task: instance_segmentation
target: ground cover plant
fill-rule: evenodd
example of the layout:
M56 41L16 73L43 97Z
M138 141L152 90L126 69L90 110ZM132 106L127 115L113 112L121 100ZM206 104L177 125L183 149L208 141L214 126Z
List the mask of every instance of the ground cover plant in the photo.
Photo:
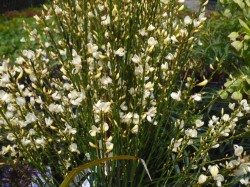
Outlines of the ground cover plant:
M29 8L31 9L27 9L20 11L13 11L7 12L1 15L0 18L0 57L3 58L10 58L15 59L23 48L25 48L25 43L24 45L23 39L28 37L28 34L23 26L25 22L30 28L35 26L33 16L40 13L38 12L41 11L37 8Z
M29 44L15 60L3 59L0 68L0 128L2 144L0 161L14 165L18 163L40 174L42 178L35 174L32 180L41 186L59 186L72 169L93 161L97 165L84 170L72 180L71 186L80 186L84 181L92 186L208 186L219 186L248 185L250 166L248 158L248 151L241 145L249 134L250 123L249 119L250 107L246 98L233 97L228 104L221 106L215 111L211 110L224 93L230 93L228 85L219 92L210 92L207 86L220 67L219 64L208 64L211 74L197 77L198 70L202 69L205 64L198 60L195 51L200 42L198 36L206 20L205 11L206 2L202 3L200 11L186 15L183 11L184 7L184 0L110 0L60 1L54 0L51 4L45 5L41 16L35 16L37 27L30 29L29 36L25 40ZM33 47L32 42L38 43Z

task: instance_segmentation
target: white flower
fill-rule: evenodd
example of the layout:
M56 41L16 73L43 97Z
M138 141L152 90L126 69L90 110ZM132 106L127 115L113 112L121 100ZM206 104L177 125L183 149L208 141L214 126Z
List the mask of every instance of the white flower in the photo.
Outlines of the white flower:
M195 27L196 27L200 26L201 22L196 20L195 18L193 21L194 28Z
M34 51L30 50L25 50L22 52L23 56L27 57L29 59L33 60L35 58L35 54Z
M176 92L178 93L174 92L171 93L171 98L177 101L181 101L181 91Z
M87 44L88 52L89 53L93 54L93 53L97 52L98 48L99 47L95 44L89 43Z
M55 13L58 14L60 14L62 11L63 10L56 5L55 9Z
M101 24L105 26L110 24L110 16L108 15L106 16L104 16L101 18L102 20Z
M240 183L247 186L249 183L249 178L247 176L244 180L244 178L240 179Z
M48 109L49 109L50 112L55 113L63 113L64 111L62 105L58 104L51 103L53 104L50 104Z
M138 125L135 125L131 130L132 133L137 134L138 132Z
M143 28L139 30L139 33L141 36L145 36L149 34L147 33L145 28Z
M15 63L19 64L20 65L25 61L23 57L17 57L15 61Z
M186 25L188 25L192 24L192 19L188 16L187 15L184 19L184 24Z
M151 107L148 111L147 113L146 111L146 116L148 117L146 117L148 122L151 122L149 123L153 122L153 118L154 118L157 112L157 108L155 107Z
M16 99L16 103L20 106L23 106L27 103L26 102L25 98L21 97L17 97Z
M133 124L136 124L134 125L139 124L140 116L136 113L134 113L133 118Z
M101 84L105 86L109 84L112 84L112 79L108 76L103 76L100 80Z
M205 175L201 174L198 179L198 184L202 184L205 183L208 177Z
M27 125L33 122L37 121L37 119L38 119L34 113L28 113L25 117L25 121L26 119L25 124Z
M218 187L222 186L221 185L221 181L222 183L224 181L224 177L220 174L216 174L218 175L214 176L214 180L215 180Z
M86 94L85 96L85 91L83 90L80 92L76 92L78 91L75 90L71 91L68 95L69 100L70 98L70 103L74 105L79 106L83 100L84 98L85 100Z
M232 110L234 110L235 106L235 103L229 103L229 108Z
M109 126L105 121L102 126L102 131L105 132L109 130Z
M6 103L10 103L11 102L13 97L11 96L13 95L5 92L6 91L0 90L0 100Z
M16 140L16 136L12 133L8 133L7 138L6 136L7 140L12 141Z
M168 68L168 63L167 62L163 64L161 64L161 69L163 70L167 70Z
M149 31L153 31L155 28L151 23L147 29Z
M202 120L198 119L195 121L196 127L200 127L204 125L204 122Z
M226 167L230 169L232 169L240 165L240 161L238 160L231 160L227 165Z
M222 117L222 118L225 122L228 121L229 121L230 117L228 114L224 114Z
M67 124L66 123L66 127L64 131L65 132L66 132L70 134L74 134L73 135L77 133L77 132L76 128L72 128L72 126L71 126Z
M36 134L36 132L32 127L29 131L29 135L32 136Z
M44 146L45 142L45 138L43 137L39 138L38 137L35 141L36 145L39 146Z
M240 165L238 169L234 171L234 174L237 176L241 176L247 174L249 171L250 173L250 168L249 163L244 163L240 164Z
M173 43L177 43L178 41L176 37L177 36L172 35L174 36L171 36L170 40L171 39Z
M106 142L106 149L107 151L105 152L109 152L113 150L114 144L110 142Z
M89 132L92 137L96 136L96 134L101 132L99 126L98 128L94 125L92 125L92 128Z
M131 61L137 64L141 62L141 58L138 56L136 55L135 54L131 60L133 60Z
M50 118L45 118L45 122L46 126L51 126L53 122L53 120L49 117Z
M85 155L88 161L89 159L90 161L90 154L89 153L85 153Z
M169 53L165 58L169 60L174 60L175 56L171 53Z
M72 63L72 64L76 66L76 67L81 66L81 57L78 55L77 55L73 58Z
M158 43L157 39L156 41L154 37L150 37L148 40L148 45L150 46L154 46Z
M110 111L111 102L102 102L100 99L96 104L95 103L93 107L95 112L95 113L99 113L102 112L106 113Z
M125 52L123 48L119 48L116 52L115 50L115 54L121 57L125 55Z
M209 165L208 168L210 172L213 177L217 176L219 172L218 166L216 165L213 166Z
M55 100L60 100L61 99L61 95L57 92L59 91L57 91L51 95L53 99L53 100L57 101Z
M69 149L71 152L75 152L79 154L80 154L80 152L77 148L77 144L76 143L72 143L69 147Z
M197 137L197 130L195 129L187 129L186 131L185 129L185 134L190 137L195 138Z
M139 66L135 67L135 71L134 72L136 76L140 76L143 75L143 66L141 65L137 65Z
M234 145L234 154L237 156L241 156L241 154L242 154L244 150L242 146Z
M26 139L24 136L21 140L22 145L26 146L27 145L31 144L31 140L27 139Z
M4 155L8 153L11 149L11 146L10 145L6 146L8 147L2 146L1 154Z
M190 97L196 101L201 101L202 99L201 94L195 94Z
M174 144L172 151L175 152L179 151L178 150L178 147L181 146L182 143L181 143L183 139L182 138L178 140L174 140L174 138L171 139L171 144Z
M128 107L124 104L126 104L125 101L120 105L121 110L126 111L128 110Z

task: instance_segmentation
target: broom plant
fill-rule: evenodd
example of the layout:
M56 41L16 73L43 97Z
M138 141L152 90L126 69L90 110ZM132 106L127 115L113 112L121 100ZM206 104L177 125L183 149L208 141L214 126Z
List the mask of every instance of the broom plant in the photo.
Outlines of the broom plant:
M238 100L229 105L231 111L221 108L219 116L208 112L219 95L206 92L206 87L213 75L217 71L217 67L211 66L212 75L201 80L195 76L204 64L194 58L194 46L200 44L196 37L205 22L205 3L201 5L200 11L187 15L183 13L184 0L65 0L54 0L45 5L42 16L35 16L37 28L29 31L29 38L25 38L27 43L33 42L40 43L34 48L27 47L13 64L8 60L2 60L0 85L0 121L1 135L4 142L0 154L3 161L10 164L21 161L40 173L42 177L33 179L41 186L59 186L72 169L93 161L98 165L88 169L84 168L83 172L79 174L92 186L180 186L184 185L193 186L205 183L218 185L241 182L250 170L243 147L235 144L231 148L231 152L225 152L224 157L212 158L211 152L228 142L247 134L250 130L238 131L237 127L248 126L240 119L249 116L249 105L246 100ZM146 160L142 166L134 158ZM72 185L81 186L72 177ZM123 160L113 160L122 155L126 155ZM149 179L147 170L153 180ZM133 157L133 161L125 160ZM210 102L203 102L204 98Z

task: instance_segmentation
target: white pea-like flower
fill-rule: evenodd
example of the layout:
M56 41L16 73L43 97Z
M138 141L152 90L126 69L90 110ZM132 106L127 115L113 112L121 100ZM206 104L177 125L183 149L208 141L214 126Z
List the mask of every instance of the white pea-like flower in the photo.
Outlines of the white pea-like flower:
M126 111L128 110L128 107L124 104L126 104L125 101L120 105L121 110Z
M107 151L105 152L109 152L113 150L114 144L108 141L107 143L106 141L106 149Z
M208 177L206 175L202 174L201 174L198 179L198 184L201 184L205 183Z
M56 5L55 9L55 13L58 14L60 14L62 11L63 10Z
M30 50L23 50L22 55L23 53L23 56L27 57L29 59L33 60L35 58L35 54L34 51Z
M6 136L7 140L12 141L16 140L16 136L12 133L8 133L7 138Z
M192 99L196 101L201 101L202 99L202 98L201 94L195 94L191 96Z
M240 179L240 183L247 186L249 183L249 178L248 177Z
M109 130L109 126L105 121L102 126L102 131L105 132Z
M180 90L177 92L172 92L170 96L171 96L171 98L177 101L181 101L181 91Z
M210 172L213 177L217 176L219 172L219 169L217 165L212 165L214 166L209 165L208 168Z
M231 110L234 110L235 106L235 103L229 103L229 105L228 105Z
M25 117L26 122L25 120L26 124L29 124L33 122L37 121L37 119L38 119L34 113L28 113Z
M191 20L190 16L186 16L184 19L184 23L185 25L189 25L192 24L192 18Z
M121 57L125 55L125 51L124 48L119 48L116 52L115 50L115 55L117 55Z
M185 129L185 134L190 137L192 138L196 138L197 136L197 130L195 129L187 129L186 131Z
M131 129L131 131L133 134L137 134L138 132L138 127L140 126L136 125Z
M155 46L158 42L154 37L150 37L148 40L148 45L151 46Z
M92 128L89 132L92 137L96 136L96 134L101 132L101 129L100 128L95 126L96 125L92 125L92 127L90 128Z
M153 31L155 28L151 23L147 29L149 31Z
M53 122L53 120L49 117L50 118L45 118L45 122L46 126L51 126Z
M195 121L195 123L196 127L200 127L204 125L204 122L202 120L198 119Z
M109 112L111 107L111 102L103 102L100 100L95 104L94 104L93 108L96 114L97 113L104 112L105 113Z
M112 79L108 76L103 76L100 80L101 84L105 86L109 84L112 84Z
M64 111L63 107L61 106L63 105L51 103L49 106L49 108L48 108L50 112L55 113L63 113Z
M219 187L223 184L220 183L224 181L224 177L220 174L216 174L218 175L214 176L214 180L215 180L218 187Z
M16 103L20 106L23 106L27 103L26 102L25 98L21 97L17 97L16 99Z
M228 122L230 118L229 114L225 114L222 116L222 120L226 122L227 120Z
M31 140L27 139L26 139L24 136L21 140L22 145L26 146L27 145L31 144Z
M241 156L242 152L243 154L244 148L242 146L234 145L234 154L237 156Z
M38 146L44 146L45 144L45 137L40 137L42 138L38 138L35 140L35 144Z
M69 147L69 149L71 152L75 152L79 154L80 154L80 152L77 147L77 144L76 143L72 143Z
M134 55L132 59L131 58L132 62L133 62L137 64L141 62L141 58L137 55Z

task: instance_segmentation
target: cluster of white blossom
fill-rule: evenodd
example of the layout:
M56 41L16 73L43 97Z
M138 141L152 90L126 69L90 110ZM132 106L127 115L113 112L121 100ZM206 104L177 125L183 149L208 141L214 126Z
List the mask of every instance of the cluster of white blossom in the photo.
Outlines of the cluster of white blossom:
M21 55L12 66L8 60L4 60L0 68L0 129L4 131L3 137L7 143L2 147L0 155L39 164L41 168L48 160L52 159L50 164L54 163L63 175L67 174L69 169L87 161L119 154L132 154L137 156L141 153L153 154L146 144L150 141L160 141L166 145L164 156L175 155L179 159L184 158L184 152L192 146L196 147L200 151L190 153L192 167L200 167L199 162L207 162L209 158L209 150L219 147L223 137L228 137L234 134L239 119L249 113L250 109L246 99L229 106L232 110L232 114L225 114L223 109L221 117L213 116L208 122L200 115L194 119L196 108L203 100L203 95L207 94L202 91L193 93L194 86L204 87L208 83L207 79L199 83L193 72L200 64L192 59L191 52L198 41L195 35L202 27L206 19L204 9L199 13L183 17L179 16L184 7L184 0L163 0L154 2L150 0L142 0L138 2L129 0L109 1L104 0L90 1L64 1L54 0L50 7L44 6L45 10L42 17L35 16L36 21L41 30L32 30L26 41L31 42L35 41L39 42L39 48L23 50ZM240 159L228 162L225 168L233 168L236 175L248 172L249 163L242 160L243 148L235 144L235 154ZM212 165L207 168L210 173L200 175L198 183L203 183L209 178L213 178L220 187L224 179L217 165ZM173 137L169 138L169 126L177 131Z

